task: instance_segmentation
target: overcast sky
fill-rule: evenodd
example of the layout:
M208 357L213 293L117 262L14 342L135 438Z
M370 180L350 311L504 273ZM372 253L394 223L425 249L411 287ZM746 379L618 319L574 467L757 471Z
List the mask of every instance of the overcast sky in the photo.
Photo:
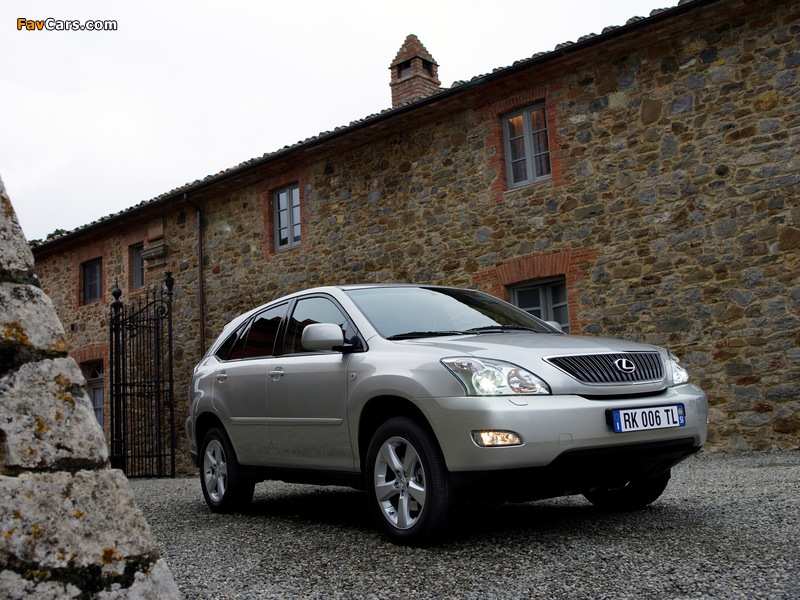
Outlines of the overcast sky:
M622 25L632 16L648 16L654 8L674 7L678 0L405 0L389 2L378 0L219 0L123 1L3 0L0 4L0 174L27 238L40 240L55 229L74 229L235 165L390 108L389 65L408 34L416 34L438 64L442 87L494 70L610 25ZM18 19L49 22L116 20L117 31L18 30Z

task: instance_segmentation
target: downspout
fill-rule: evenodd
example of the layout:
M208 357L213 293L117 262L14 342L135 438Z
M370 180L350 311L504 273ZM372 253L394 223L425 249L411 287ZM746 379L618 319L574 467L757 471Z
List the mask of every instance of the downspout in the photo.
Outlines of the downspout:
M198 273L198 291L197 298L199 309L199 325L200 347L199 358L203 357L206 351L205 328L205 305L204 282L203 255L203 224L202 211L200 207L188 199L188 193L184 193L184 201L195 209L197 218L196 231L198 242L197 251Z

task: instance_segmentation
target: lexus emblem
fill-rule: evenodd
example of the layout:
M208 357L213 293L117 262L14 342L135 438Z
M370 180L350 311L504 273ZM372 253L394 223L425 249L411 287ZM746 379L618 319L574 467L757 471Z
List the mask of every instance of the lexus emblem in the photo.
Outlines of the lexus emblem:
M618 370L626 374L632 374L636 369L636 365L630 360L626 358L620 358L616 360L615 359L614 364Z

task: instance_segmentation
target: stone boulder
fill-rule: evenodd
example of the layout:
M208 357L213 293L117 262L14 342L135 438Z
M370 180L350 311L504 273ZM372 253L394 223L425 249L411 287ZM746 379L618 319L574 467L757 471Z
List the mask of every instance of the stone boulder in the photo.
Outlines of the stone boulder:
M49 298L40 290L31 253L10 202L0 179L0 599L25 597L121 599L136 598L181 598L167 565L161 558L143 513L137 508L128 481L121 471L109 468L105 436L95 418L80 369L69 355L63 329Z

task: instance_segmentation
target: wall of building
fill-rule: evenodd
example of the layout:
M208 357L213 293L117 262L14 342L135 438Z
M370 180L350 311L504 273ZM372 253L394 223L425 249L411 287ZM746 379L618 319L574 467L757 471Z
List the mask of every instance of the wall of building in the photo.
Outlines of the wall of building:
M235 182L203 189L188 199L202 210L204 230L205 327L208 345L230 317L281 294L320 284L405 281L479 287L505 298L509 285L555 275L566 277L572 333L604 335L665 345L686 362L694 379L710 394L711 414L710 448L797 449L800 435L800 286L798 282L800 94L798 84L800 3L727 0L571 55L548 60L415 111L404 111L390 125L359 132L264 165ZM196 207L177 199L163 210L163 238L170 249L163 262L176 276L177 390L183 389L200 352ZM509 191L506 181L501 123L503 114L537 102L546 103L554 174L551 180ZM272 233L271 192L289 183L299 183L303 216L302 246L276 253ZM38 261L45 288L69 290L67 251ZM65 290L61 319L90 327L87 314L75 313ZM74 333L79 346L94 341ZM185 411L184 394L177 403Z

